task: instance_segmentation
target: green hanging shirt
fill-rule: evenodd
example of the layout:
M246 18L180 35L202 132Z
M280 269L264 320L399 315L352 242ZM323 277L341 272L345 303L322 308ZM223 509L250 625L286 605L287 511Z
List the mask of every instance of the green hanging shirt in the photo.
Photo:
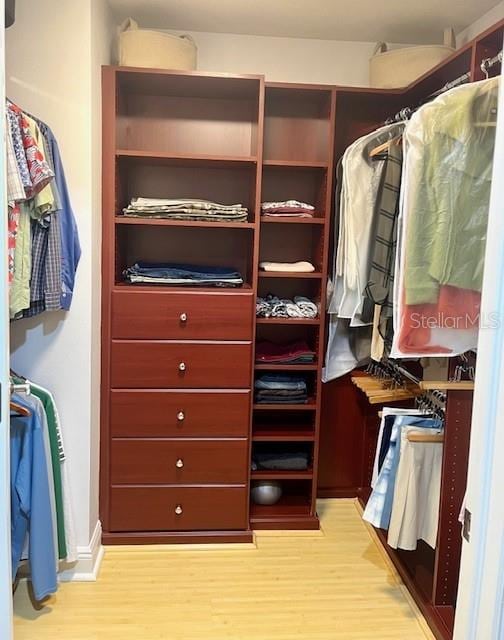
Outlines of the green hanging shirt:
M414 115L405 132L406 156L403 211L406 236L404 260L404 284L406 305L437 303L440 285L449 285L466 290L481 291L482 285L495 136L495 125L499 83L499 78L466 85L448 92L422 108Z

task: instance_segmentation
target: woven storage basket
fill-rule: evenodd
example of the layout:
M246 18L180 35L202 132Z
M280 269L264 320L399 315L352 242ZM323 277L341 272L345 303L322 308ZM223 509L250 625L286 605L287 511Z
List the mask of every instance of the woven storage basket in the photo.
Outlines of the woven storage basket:
M117 45L117 61L120 66L142 67L189 71L196 69L197 59L197 49L193 39L187 35L177 36L154 30L140 29L135 21L129 18L118 28Z
M377 44L374 54L370 61L370 86L377 88L400 88L408 85L451 55L455 50L455 39L453 29L446 29L444 33L444 45L414 46L388 51L386 43L381 42Z

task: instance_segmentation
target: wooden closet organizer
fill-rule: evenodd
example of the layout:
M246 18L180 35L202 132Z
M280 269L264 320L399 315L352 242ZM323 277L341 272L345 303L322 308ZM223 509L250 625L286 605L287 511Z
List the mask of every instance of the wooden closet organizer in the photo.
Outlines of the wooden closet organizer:
M320 371L324 355L325 298L332 189L335 99L332 87L266 84L262 77L172 72L131 68L105 67L103 71L103 273L101 515L106 543L182 541L252 541L252 528L319 528L315 507L321 396ZM139 259L235 267L247 281L240 289L182 288L130 285L123 281L123 270ZM192 222L124 217L121 212L133 196L192 197L227 203L241 202L249 208L248 223ZM273 371L295 371L306 377L311 399L305 405L254 405L254 376ZM281 296L307 295L318 303L322 311L318 319L259 319L255 322L255 295L271 292ZM314 365L254 365L255 335L276 342L304 338L318 354ZM306 471L250 471L252 447L277 446L296 445L309 453L311 463ZM260 220L260 202L293 198L315 204L314 219ZM284 494L278 503L268 507L249 504L251 482L266 479L280 480ZM259 259L277 261L310 260L317 270L307 274L258 273Z

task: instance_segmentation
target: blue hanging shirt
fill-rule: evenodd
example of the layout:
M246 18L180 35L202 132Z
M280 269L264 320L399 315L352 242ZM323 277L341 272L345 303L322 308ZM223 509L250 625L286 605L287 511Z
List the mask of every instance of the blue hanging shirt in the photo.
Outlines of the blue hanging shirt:
M51 129L41 122L41 130L51 150L54 166L55 180L60 198L61 208L56 215L60 223L61 246L61 273L62 277L61 308L69 311L72 301L76 272L81 255L81 250L76 221L71 204L63 166L57 142Z
M38 601L57 591L56 559L53 541L54 537L49 483L43 433L44 426L40 418L34 398L27 399L15 394L13 400L30 411L31 416L12 416L10 430L11 529L12 559L12 576L16 576L26 537L29 533L29 562L34 595Z

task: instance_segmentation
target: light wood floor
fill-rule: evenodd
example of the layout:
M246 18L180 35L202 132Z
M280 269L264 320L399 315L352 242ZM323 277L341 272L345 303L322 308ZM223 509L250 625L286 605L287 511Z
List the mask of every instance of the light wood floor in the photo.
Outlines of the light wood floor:
M432 637L419 613L405 593L405 589L360 517L356 504L349 500L326 500L319 503L324 533L259 533L256 548L223 547L207 549L182 547L110 547L107 551L97 583L62 584L57 595L39 612L34 611L28 599L26 583L19 586L14 599L16 640L383 640L424 640Z

